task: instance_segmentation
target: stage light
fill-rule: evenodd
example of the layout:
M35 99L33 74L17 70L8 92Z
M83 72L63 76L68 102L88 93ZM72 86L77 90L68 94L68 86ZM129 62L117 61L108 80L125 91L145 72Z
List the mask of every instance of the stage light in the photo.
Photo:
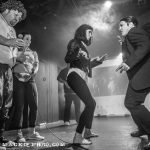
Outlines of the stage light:
M87 7L87 12L85 13L83 13L83 15L76 19L79 19L76 21L81 22L82 22L86 23L90 25L95 29L100 30L98 31L108 32L106 33L110 32L116 21L115 22L116 17L115 10L111 7L113 3L110 1L104 1L106 2L95 4L97 5L92 5L92 7Z
M118 65L122 62L122 53L121 53L117 56L116 61Z
M107 9L111 8L112 4L112 2L111 1L107 1L104 3L104 7Z
M120 53L117 58L122 58L122 53Z

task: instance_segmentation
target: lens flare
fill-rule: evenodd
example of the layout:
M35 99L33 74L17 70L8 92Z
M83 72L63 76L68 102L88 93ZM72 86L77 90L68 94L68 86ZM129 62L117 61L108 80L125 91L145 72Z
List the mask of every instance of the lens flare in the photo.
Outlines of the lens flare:
M110 1L106 1L104 4L104 8L106 9L110 9L112 5L112 2Z

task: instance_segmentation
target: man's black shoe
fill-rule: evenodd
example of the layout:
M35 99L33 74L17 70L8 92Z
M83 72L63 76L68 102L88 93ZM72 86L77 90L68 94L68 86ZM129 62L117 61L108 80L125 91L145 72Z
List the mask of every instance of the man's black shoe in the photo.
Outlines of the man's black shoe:
M132 137L139 137L145 135L146 135L146 133L141 131L135 131L130 134Z
M150 142L143 147L144 149L145 150L150 150Z

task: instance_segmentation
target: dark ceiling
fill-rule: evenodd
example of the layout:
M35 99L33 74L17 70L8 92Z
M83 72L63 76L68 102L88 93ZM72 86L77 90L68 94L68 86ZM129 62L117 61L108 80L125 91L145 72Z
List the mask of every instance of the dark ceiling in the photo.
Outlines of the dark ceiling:
M73 37L74 32L78 25L82 23L87 23L88 18L86 18L85 22L81 19L85 14L91 11L92 5L96 5L101 7L101 6L105 0L21 0L24 4L27 11L27 18L16 26L17 33L24 31L30 32L32 36L32 46L34 50L38 51L40 57L46 59L50 59L56 58L62 63L64 63L64 58L68 41ZM96 32L98 40L96 40L91 49L98 49L92 52L92 56L99 55L109 52L110 57L117 56L120 51L116 38L118 28L117 23L118 20L121 16L132 15L139 17L146 13L150 11L150 0L140 0L147 3L139 3L139 0L110 0L114 3L112 10L113 10L111 15L118 16L114 21L112 25L114 29L109 32L103 34L103 31ZM4 2L7 0L0 0L0 2ZM99 49L103 49L100 52Z
M107 0L19 0L23 2L28 12L28 17L31 16L35 16L44 17L50 15L61 15L63 14L69 9L77 8L81 6L85 6L96 3L102 3ZM123 2L121 3L128 2L134 4L135 6L137 5L139 1L147 1L147 3L150 3L150 1L148 0L111 0L114 2ZM8 0L0 0L1 3L6 1Z
M102 3L107 0L22 0L22 1L26 7L30 16L38 16L43 17L49 15L60 15L64 14L68 10L76 8L76 9L80 7L81 6L87 6L91 4ZM131 4L136 7L137 6L138 8L140 4L140 7L145 7L144 2L145 1L147 5L150 1L149 0L112 0L112 2L116 2L123 3L127 2ZM142 2L143 1L143 5Z

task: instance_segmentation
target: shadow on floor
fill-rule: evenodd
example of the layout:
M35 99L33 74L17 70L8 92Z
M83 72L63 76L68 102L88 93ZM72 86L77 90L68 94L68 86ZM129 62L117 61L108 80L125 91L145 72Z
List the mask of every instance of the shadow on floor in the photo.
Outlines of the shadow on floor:
M41 135L45 137L45 141L27 141L27 144L31 145L29 146L21 146L10 148L8 149L11 150L88 150L139 150L143 150L143 146L148 142L146 135L141 138L134 138L130 136L131 132L136 130L136 126L135 125L130 117L95 117L93 121L93 126L91 130L100 135L98 136L100 137L91 139L93 144L88 146L81 147L73 146L67 147L65 143L72 143L72 140L75 132L76 126L77 125L66 126L62 126L54 128L52 128L42 129L38 131ZM12 140L16 137L13 135L6 135Z

